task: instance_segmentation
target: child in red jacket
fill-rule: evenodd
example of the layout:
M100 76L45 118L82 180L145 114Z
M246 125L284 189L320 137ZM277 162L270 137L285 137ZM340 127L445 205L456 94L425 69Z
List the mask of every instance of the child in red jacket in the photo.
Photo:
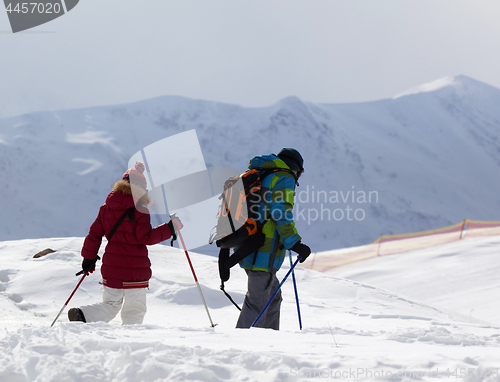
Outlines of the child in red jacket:
M142 162L137 162L135 166L126 171L121 180L116 182L104 205L101 206L98 215L85 239L81 254L84 258L82 265L84 273L92 273L95 269L95 263L99 259L97 255L104 235L109 239L103 256L101 270L104 285L103 302L77 308L73 308L68 311L69 321L93 322L100 321L108 322L114 318L121 309L122 324L142 324L146 309L146 289L152 274L150 261L148 255L147 245L157 244L172 237L176 238L174 226L172 220L156 227L152 228L147 206L150 202L147 192L147 182L144 173L145 167ZM183 225L178 218L174 218L181 229Z

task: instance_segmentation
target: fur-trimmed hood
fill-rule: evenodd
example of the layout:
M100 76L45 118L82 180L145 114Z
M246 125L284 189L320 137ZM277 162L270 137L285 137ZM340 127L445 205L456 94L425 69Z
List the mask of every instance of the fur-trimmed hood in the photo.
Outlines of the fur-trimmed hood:
M132 189L130 184L128 180L123 179L118 181L114 184L114 185L112 189L113 191L117 191L122 193L125 195L132 195Z
M152 201L146 192L138 201L133 200L135 199L133 193L131 184L126 180L123 179L116 182L113 187L111 192L106 199L106 203L110 208L119 210L123 210L131 208L135 206L140 207L146 207L153 202Z

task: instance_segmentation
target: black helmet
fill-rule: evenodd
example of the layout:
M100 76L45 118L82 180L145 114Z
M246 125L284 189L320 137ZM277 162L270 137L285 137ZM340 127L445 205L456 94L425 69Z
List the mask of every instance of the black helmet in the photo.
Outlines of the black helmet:
M284 148L276 155L287 164L290 169L296 171L300 173L304 171L303 164L303 159L300 153L296 149L290 148Z

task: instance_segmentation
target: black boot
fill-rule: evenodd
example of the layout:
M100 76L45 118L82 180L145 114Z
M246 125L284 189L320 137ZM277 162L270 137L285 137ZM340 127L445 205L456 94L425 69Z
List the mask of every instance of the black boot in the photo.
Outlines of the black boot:
M78 308L71 308L68 312L68 317L70 321L77 321L86 322L86 320L82 311Z

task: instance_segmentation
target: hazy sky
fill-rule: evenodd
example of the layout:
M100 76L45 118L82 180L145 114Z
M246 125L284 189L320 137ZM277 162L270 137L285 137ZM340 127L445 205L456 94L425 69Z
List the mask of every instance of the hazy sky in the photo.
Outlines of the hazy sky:
M366 101L391 97L409 88L447 76L464 74L500 88L500 0L192 0L82 0L68 15L23 33L11 34L6 12L0 9L0 117L38 109L56 109L129 102L164 95L178 95L250 106L270 105L285 97L295 95L306 101L329 103Z

